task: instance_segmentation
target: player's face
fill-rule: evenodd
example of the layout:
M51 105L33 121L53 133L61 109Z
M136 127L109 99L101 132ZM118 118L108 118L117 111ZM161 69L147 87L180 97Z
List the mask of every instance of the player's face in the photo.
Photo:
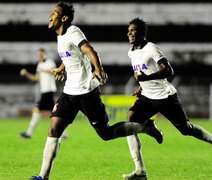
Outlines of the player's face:
M133 24L130 24L128 27L128 31L127 35L129 40L129 43L134 44L136 44L137 43L139 39L137 29L137 25Z
M43 61L46 59L45 54L43 51L38 51L37 56L38 56L38 60L42 62Z
M56 6L50 14L49 17L49 23L48 28L50 29L52 29L56 30L60 28L62 24L62 16L63 18L62 12L62 8L60 6Z

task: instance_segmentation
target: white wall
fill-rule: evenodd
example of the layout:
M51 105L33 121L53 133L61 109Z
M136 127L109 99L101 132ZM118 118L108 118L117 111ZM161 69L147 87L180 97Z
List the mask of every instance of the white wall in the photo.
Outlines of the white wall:
M212 3L169 3L127 3L103 3L74 3L75 10L76 10L74 23L75 22L78 24L117 24L115 25L123 24L127 24L131 18L138 17L138 16L142 17L151 24L158 24L163 25L168 23L177 24L212 24ZM8 22L14 22L18 23L26 21L30 22L30 24L39 25L43 24L44 25L48 23L48 18L49 14L56 4L57 3L16 3L15 6L11 3L0 3L0 24L4 24Z

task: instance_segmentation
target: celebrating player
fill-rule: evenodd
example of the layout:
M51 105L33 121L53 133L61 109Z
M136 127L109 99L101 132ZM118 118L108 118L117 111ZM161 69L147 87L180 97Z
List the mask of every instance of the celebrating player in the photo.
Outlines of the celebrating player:
M23 76L32 81L39 81L40 95L40 97L36 105L36 107L34 107L32 111L32 115L28 128L26 132L22 132L21 131L20 136L24 138L31 138L34 131L36 127L40 120L42 112L46 111L50 113L52 110L54 106L54 94L56 91L56 85L54 77L51 71L49 71L56 67L56 65L54 61L47 57L47 54L45 50L46 49L40 48L37 53L38 59L39 60L35 74L33 74L29 72L25 69L20 70L20 75ZM64 139L68 137L67 133L64 133L62 137Z
M59 138L67 126L73 122L78 112L81 111L86 115L91 125L103 140L108 140L129 135L131 135L136 132L140 132L143 130L143 126L138 123L124 122L120 122L110 127L108 123L108 117L100 97L99 84L106 84L107 76L103 69L102 65L96 51L94 49L89 43L84 34L77 26L71 24L74 17L74 12L73 5L65 2L59 2L50 14L48 28L54 30L57 35L57 47L59 55L63 63L57 68L53 69L56 79L60 80L64 78L63 73L65 69L66 73L66 80L63 92L54 106L51 117L51 122L46 143L43 154L43 160L39 176L32 177L33 180L37 180L48 179L53 161L57 153L59 145ZM91 64L93 65L93 72Z
M191 124L183 109L178 97L177 92L174 86L170 83L166 79L174 74L171 66L159 47L155 44L147 41L147 25L143 20L139 18L135 18L130 21L128 27L128 31L127 35L129 40L129 43L132 44L132 48L128 52L128 56L130 57L133 70L134 70L134 75L136 79L139 83L142 89L140 96L135 103L130 109L128 116L130 122L136 122L143 123L147 121L152 116L159 112L163 115L180 131L182 135L186 135L191 136L209 143L212 143L212 134L211 134L201 127ZM146 180L147 178L146 172L140 151L140 146L139 139L137 135L134 135L127 137L130 152L134 161L136 169L132 173L123 175L124 179L130 180L131 179L137 179Z

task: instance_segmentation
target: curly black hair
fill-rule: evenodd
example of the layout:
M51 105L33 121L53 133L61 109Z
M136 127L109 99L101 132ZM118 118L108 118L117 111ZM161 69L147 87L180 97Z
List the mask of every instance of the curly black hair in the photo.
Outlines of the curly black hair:
M73 7L73 4L69 3L70 2L59 1L57 5L58 7L59 5L62 9L62 11L63 15L68 16L68 19L67 24L68 24L70 25L74 18L74 13L75 11Z
M140 17L138 17L133 19L129 22L129 26L131 24L135 24L137 27L138 33L139 33L144 37L146 38L147 36L147 30L148 32L147 24L144 20L139 18Z

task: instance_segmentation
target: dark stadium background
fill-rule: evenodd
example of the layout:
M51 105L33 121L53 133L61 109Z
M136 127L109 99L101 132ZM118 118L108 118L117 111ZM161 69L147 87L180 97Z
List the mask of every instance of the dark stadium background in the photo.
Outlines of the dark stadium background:
M176 85L187 113L192 117L202 117L206 118L210 116L209 107L210 104L209 99L210 92L209 91L212 80L212 63L206 64L201 61L205 56L210 55L212 60L212 49L207 52L201 52L191 51L181 54L177 52L172 52L177 59L181 58L183 63L173 63L172 65L177 76L173 81ZM149 27L148 40L158 43L179 43L177 44L183 47L185 43L206 44L212 44L212 24L205 23L176 24L171 22L164 24L150 24ZM26 63L24 64L16 63L16 57L9 60L14 62L9 64L7 61L0 61L0 116L13 116L14 114L7 109L14 106L18 107L22 103L32 103L33 99L32 89L29 89L30 93L26 95L26 93L18 93L19 100L16 93L12 100L11 98L11 87L15 87L29 85L33 84L19 76L19 72L21 68L25 67L31 72L35 71L36 63ZM0 43L39 42L56 42L56 35L48 29L46 25L33 25L28 22L8 22L4 24L0 24ZM97 24L84 24L76 23L84 32L87 38L91 43L96 42L119 43L123 43L127 42L126 31L127 33L127 24L110 25L110 24L101 25ZM125 93L124 88L129 79L132 75L132 71L130 65L118 64L105 64L104 67L109 76L109 81L107 86L102 88L103 93L123 94ZM143 3L163 3L167 4L184 3L192 4L196 3L205 4L212 2L209 0L196 1L194 0L177 1L163 0L142 0ZM14 4L14 6L19 3L46 3L57 3L57 1L45 0L24 0L0 0L0 3L9 4ZM125 0L119 1L115 0L111 1L91 1L75 0L74 3L121 3L132 3L141 2L140 0ZM18 86L8 86L8 92L5 86L14 84ZM185 57L190 60L183 62ZM18 88L13 91L22 91ZM109 86L111 89L107 90ZM212 16L207 18L212 18Z

